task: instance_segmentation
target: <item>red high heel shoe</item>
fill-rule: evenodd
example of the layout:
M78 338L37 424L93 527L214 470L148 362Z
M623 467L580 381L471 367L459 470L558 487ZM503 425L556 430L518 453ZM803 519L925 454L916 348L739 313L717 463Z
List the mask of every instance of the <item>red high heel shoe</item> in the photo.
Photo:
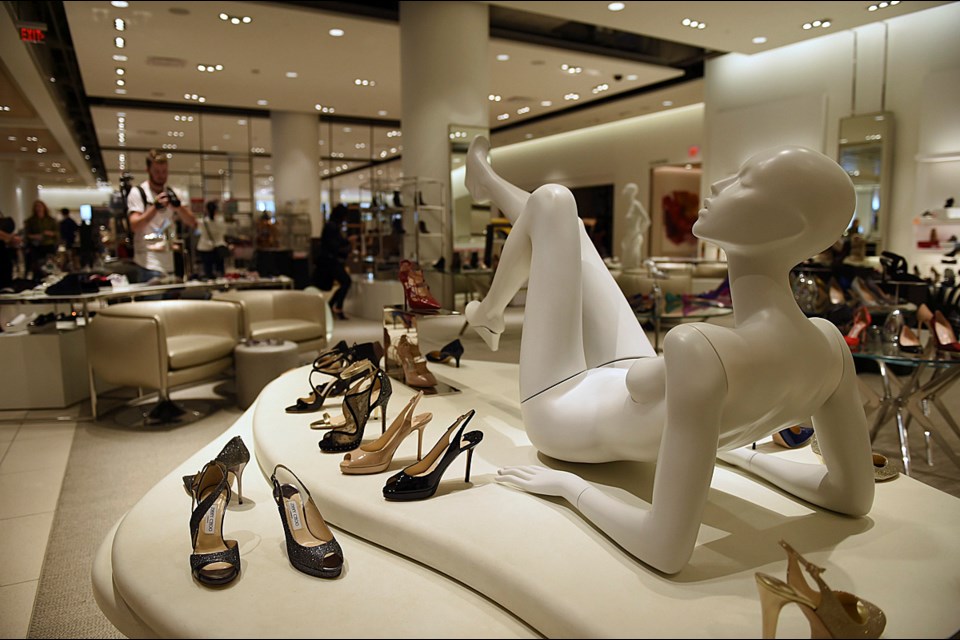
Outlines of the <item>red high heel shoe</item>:
M399 267L399 280L403 286L406 304L409 309L417 311L435 311L440 309L441 305L432 295L419 265L408 260L401 260Z
M854 317L853 324L849 332L843 337L850 348L857 348L860 344L860 335L864 329L871 325L872 319L865 306L861 306L857 308Z
M934 314L932 326L932 333L938 350L960 353L960 346L952 326L940 310L936 310Z

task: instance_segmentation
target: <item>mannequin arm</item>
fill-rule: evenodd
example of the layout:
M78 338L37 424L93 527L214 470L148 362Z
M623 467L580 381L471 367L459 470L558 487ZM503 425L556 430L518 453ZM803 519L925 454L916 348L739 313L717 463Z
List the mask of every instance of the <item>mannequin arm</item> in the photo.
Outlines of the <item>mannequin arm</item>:
M786 460L781 457L747 449L740 449L719 454L721 460L750 471L784 490L821 507L853 516L862 516L871 509L875 490L872 467L871 449L866 421L857 387L856 374L851 354L837 331L837 339L843 370L839 384L827 401L813 413L812 418L825 465L804 463Z

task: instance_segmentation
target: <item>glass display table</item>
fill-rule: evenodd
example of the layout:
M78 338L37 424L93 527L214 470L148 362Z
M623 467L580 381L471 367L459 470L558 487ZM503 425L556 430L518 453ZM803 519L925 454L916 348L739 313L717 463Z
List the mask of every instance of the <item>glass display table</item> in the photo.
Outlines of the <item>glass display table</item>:
M960 459L944 438L931 414L934 407L949 428L960 438L960 427L938 396L952 386L960 376L960 355L927 348L924 353L915 354L902 351L896 344L884 343L852 352L856 359L873 361L878 365L883 385L883 396L879 395L860 380L860 387L870 413L875 414L870 432L872 442L881 427L892 419L896 421L905 474L910 475L911 461L908 438L908 428L911 420L916 420L924 430L927 465L932 465L931 437L940 446L953 463L960 467ZM898 365L909 369L905 375L895 373L890 365Z

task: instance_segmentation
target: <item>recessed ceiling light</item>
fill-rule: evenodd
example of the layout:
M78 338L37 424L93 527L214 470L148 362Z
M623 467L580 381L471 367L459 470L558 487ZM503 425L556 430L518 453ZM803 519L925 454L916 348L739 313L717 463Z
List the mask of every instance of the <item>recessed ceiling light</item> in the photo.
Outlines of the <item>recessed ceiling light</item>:
M125 73L125 69L123 68L119 68L119 67L115 69L116 75L121 76L123 76Z
M507 54L498 54L495 58L499 61L506 61L510 59L510 56Z
M118 48L124 48L125 44L125 39L119 36L115 38L115 46Z
M112 56L112 60L119 62L126 62L128 59L126 55L118 54L116 54Z
M337 28L333 28L328 31L328 32L330 36L335 37L342 37L345 33L343 29Z
M549 107L553 105L552 101L548 100L543 100L545 101L541 101L540 105L543 107Z
M388 115L388 111L384 110L379 110L378 113L379 116L383 117Z
M625 7L625 3L621 2L612 2L607 5L608 10L615 12L622 11Z
M662 106L667 107L673 106L673 101L669 100L665 100L662 102Z
M680 22L685 26L696 29L703 29L707 26L705 22L693 19L685 18Z
M114 22L115 29L118 31L124 31L126 26L126 24L124 20L120 18L116 18Z
M261 99L257 100L257 105L260 106L264 106L268 105L268 101L264 99Z
M626 80L631 81L636 81L639 77L635 74L630 74L625 77Z
M124 8L128 7L129 3L127 1L121 0L115 0L111 2L111 5L117 8Z
M298 77L298 73L293 71L289 71L285 74L287 78L289 78L293 79Z
M757 36L752 39L753 44L764 44L767 42L767 38L764 36Z
M810 22L805 23L802 28L805 30L809 30L813 28L828 28L832 25L830 19L820 19L818 20L814 20Z

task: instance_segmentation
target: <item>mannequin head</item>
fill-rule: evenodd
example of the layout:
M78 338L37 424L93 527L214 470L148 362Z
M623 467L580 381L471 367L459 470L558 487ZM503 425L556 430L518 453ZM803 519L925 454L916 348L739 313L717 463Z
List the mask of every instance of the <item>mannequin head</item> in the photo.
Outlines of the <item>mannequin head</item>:
M627 183L622 190L622 194L626 196L631 199L635 198L638 192L638 186L634 183Z
M714 183L711 187L711 196L705 200L693 232L697 237L714 242L731 254L774 254L793 265L829 247L846 229L855 208L855 192L849 176L835 161L813 150L795 146L783 146L760 152L744 162L737 174Z

